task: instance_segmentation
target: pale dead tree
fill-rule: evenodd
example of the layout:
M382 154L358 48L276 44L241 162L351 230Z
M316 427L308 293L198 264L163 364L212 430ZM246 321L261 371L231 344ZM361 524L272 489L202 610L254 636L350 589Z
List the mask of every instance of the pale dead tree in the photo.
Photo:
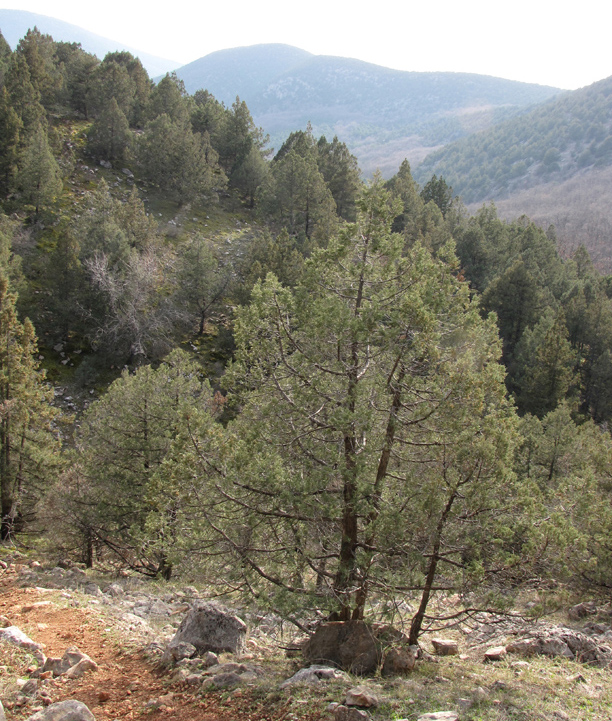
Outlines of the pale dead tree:
M94 345L112 344L115 351L124 351L129 357L129 363L137 363L159 355L169 349L169 337L172 326L172 312L166 301L166 289L171 262L169 254L161 254L152 248L139 253L133 250L122 263L112 267L105 253L97 253L85 263L93 285L100 293L106 306L102 319L95 332Z

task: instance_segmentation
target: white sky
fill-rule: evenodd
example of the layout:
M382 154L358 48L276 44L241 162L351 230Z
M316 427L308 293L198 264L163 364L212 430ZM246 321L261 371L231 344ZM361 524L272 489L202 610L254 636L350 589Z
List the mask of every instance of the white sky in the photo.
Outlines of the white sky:
M489 0L379 0L367 3L356 0L305 0L296 4L281 0L174 0L167 2L153 0L0 0L0 8L26 10L54 17L146 52L185 64L216 50L260 43L282 42L319 54L346 56L402 70L471 72L573 89L612 75L612 57L609 38L612 9L604 0L585 0L575 3L546 0L506 0L504 4Z

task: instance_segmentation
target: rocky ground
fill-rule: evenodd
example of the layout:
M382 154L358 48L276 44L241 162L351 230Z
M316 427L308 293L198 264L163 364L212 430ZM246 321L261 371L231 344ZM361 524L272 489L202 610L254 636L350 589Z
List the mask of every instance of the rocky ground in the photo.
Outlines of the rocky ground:
M0 564L0 626L0 694L7 720L26 719L67 699L82 701L98 721L108 719L167 718L196 721L298 721L347 721L432 718L497 720L506 719L610 719L612 715L612 648L612 619L608 605L592 603L573 605L566 624L546 622L530 623L517 618L478 617L448 638L424 638L423 651L413 670L406 676L359 678L322 664L301 671L301 658L288 659L284 648L293 644L292 632L276 617L241 614L249 629L246 642L238 654L203 654L193 659L178 652L165 669L159 663L177 628L201 593L194 586L166 588L131 578L96 579L80 568L49 568L8 559ZM17 645L1 638L1 634L17 626L35 645Z

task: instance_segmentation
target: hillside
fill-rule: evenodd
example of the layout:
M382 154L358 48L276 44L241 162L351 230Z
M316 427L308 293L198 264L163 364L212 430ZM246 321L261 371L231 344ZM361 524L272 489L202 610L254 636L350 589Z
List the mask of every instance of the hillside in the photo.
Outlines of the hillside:
M557 182L563 181L589 168L600 168L612 165L612 76L585 88L569 92L538 107L523 116L514 118L486 131L459 141L429 156L416 172L417 179L429 178L432 173L442 174L467 203L507 197L511 193L552 181Z
M228 105L238 96L247 103L255 121L271 135L272 144L277 148L292 130L305 127L310 120L315 134L338 135L358 158L364 174L368 175L378 168L387 176L393 175L404 156L416 163L430 150L481 129L558 94L558 89L472 74L458 73L423 73L399 71L348 58L314 55L290 46L271 44L232 49L213 53L179 69L177 73L191 93L203 87Z
M134 48L90 32L72 24L47 16L20 10L0 9L0 29L13 51L21 38L25 36L28 30L36 26L42 33L51 35L57 41L80 43L84 50L95 55L101 60L109 52L121 50L126 50L139 57L143 65L151 76L163 74L179 67L179 63L174 61L144 53Z
M433 174L442 175L464 201L474 207L486 201L495 201L502 213L508 218L524 212L544 226L554 224L563 247L568 253L580 243L585 243L601 270L611 271L610 250L612 243L612 214L609 201L609 181L612 164L612 76L585 88L567 93L540 106L526 114L454 143L430 155L415 171L415 178L423 183Z

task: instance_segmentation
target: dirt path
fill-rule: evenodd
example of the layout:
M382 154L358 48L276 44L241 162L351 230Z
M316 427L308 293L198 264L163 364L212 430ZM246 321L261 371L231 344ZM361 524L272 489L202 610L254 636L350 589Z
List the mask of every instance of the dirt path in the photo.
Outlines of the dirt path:
M176 721L279 721L287 717L287 710L276 705L268 710L264 701L242 691L236 691L228 697L211 694L207 696L196 695L192 689L178 684L170 685L168 677L160 674L154 666L146 661L140 651L130 650L121 645L117 632L108 626L99 610L64 606L60 591L49 592L43 589L16 587L14 574L0 571L0 613L26 633L36 642L44 644L44 651L47 656L61 657L69 646L76 646L92 658L99 666L98 672L85 674L81 679L70 680L62 677L49 682L47 687L53 702L76 698L86 704L98 721L147 718L153 721L164 718ZM155 710L145 707L148 701L161 698L164 706ZM12 718L27 718L32 711L24 709L23 715L15 708Z

